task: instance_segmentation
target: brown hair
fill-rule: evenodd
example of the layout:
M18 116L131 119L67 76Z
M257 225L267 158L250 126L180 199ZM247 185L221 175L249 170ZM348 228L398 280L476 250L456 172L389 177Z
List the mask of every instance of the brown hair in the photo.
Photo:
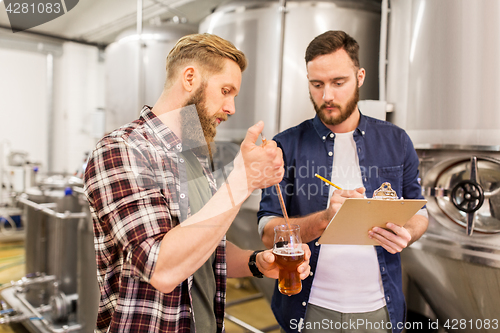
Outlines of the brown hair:
M239 51L232 43L218 36L212 34L205 33L201 34L193 34L185 36L180 39L169 53L166 60L166 67L167 75L166 86L175 76L178 70L182 65L186 65L189 61L194 61L201 65L203 69L210 73L220 73L223 69L224 63L222 60L225 58L235 61L243 72L247 65L247 60L243 52Z
M334 31L330 30L316 37L311 41L306 50L305 57L306 64L318 56L330 54L340 49L344 49L352 60L356 68L359 68L359 44L353 38L343 31Z

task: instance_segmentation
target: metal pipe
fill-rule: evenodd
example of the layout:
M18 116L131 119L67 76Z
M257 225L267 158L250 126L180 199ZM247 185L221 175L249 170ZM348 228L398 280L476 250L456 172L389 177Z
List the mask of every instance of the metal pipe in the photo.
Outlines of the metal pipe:
M19 322L31 319L39 320L51 333L64 333L76 331L80 331L82 329L82 325L78 324L69 325L63 325L62 328L55 328L48 320L43 317L42 313L54 311L53 307L49 305L43 305L37 308L33 307L24 297L20 297L19 294L23 293L16 289L15 296L27 309L31 313L9 317L0 318L0 324ZM34 278L29 278L25 277L18 281L11 283L8 287L14 286L22 288L30 285L55 281L56 277L53 275L44 275ZM73 299L79 295L70 295L68 299Z
M63 36L34 31L30 30L21 31L15 34L20 36L27 35L31 35L39 37L53 39L58 41L67 42L72 42L81 44L85 45L94 46L102 50L104 50L108 45L108 43L103 43L91 42L84 39L74 38L68 38ZM11 31L11 27L7 25L0 24L0 29L9 30Z
M143 1L141 0L137 0L137 22L136 28L137 34L140 38L140 36L142 33L142 29L143 23L142 25L143 9Z
M259 330L252 326L233 316L226 313L225 314L225 318L243 328L253 333L264 333L263 331Z
M49 208L45 205L42 205L32 201L26 198L27 197L23 194L23 195L19 196L17 200L21 203L43 212L51 216L53 216L59 219L67 219L86 218L87 216L86 212L72 213L68 211L64 213L60 213L53 210Z
M387 55L387 45L388 23L389 8L388 0L382 0L381 9L381 25L380 30L379 65L379 100L386 101L386 77Z
M186 14L181 11L174 8L169 4L166 4L159 0L153 0L154 3L158 4L162 7L166 9L168 11L181 18L185 18L186 16Z
M70 325L71 326L64 325L62 328L58 329L54 328L48 321L48 320L44 318L38 310L38 309L33 307L27 300L21 297L17 297L21 303L28 308L28 310L32 312L41 322L47 329L53 333L65 333L69 332L78 331L82 329L82 325L78 324Z
M19 288L23 288L27 286L44 283L55 281L56 281L56 276L52 275L48 275L42 274L41 276L33 277L35 278L27 277L26 276L21 279L17 281L13 281L0 287L0 291L13 287Z
M52 275L43 275L32 278L28 277L24 277L17 281L13 282L12 281L10 285L4 286L0 289L1 290L8 288L12 286L17 287L23 287L31 285L49 282L55 281L56 280L56 276Z
M3 218L7 221L10 226L10 229L6 227L7 226L3 223L0 224L0 234L6 235L7 236L14 235L17 231L17 226L15 222L9 215L8 213L6 214L2 214L0 210L0 221L2 217Z
M138 77L137 84L138 82L137 109L140 111L144 103L144 91L145 93L144 84L144 75L143 52L142 48L143 40L142 42L143 22L143 0L137 0L137 26L136 31L138 39L137 40L138 46L137 55L138 53L137 66L137 73Z
M279 0L280 24L280 36L279 53L278 76L277 99L276 129L277 129L276 133L279 133L281 130L280 125L281 119L282 85L283 77L284 48L285 26L286 4L286 0Z
M500 152L500 145L471 145L449 144L415 144L415 150L446 150L467 151L471 151L492 152Z
M53 162L54 140L54 101L54 59L52 53L48 53L46 62L47 64L47 110L48 114L47 119L48 128L47 147L47 171L49 172L53 171Z
M26 320L30 319L31 315L23 314L22 315L8 316L0 318L0 324L19 323Z
M16 293L16 296L23 305L27 307L30 312L35 316L45 325L50 325L48 322L37 309L32 306L28 301L21 297L18 297Z

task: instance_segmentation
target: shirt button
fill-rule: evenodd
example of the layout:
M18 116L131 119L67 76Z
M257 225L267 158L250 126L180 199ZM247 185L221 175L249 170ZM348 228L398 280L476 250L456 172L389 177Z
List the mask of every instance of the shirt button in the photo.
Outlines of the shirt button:
M314 273L312 272L311 271L309 275L312 276L313 276Z
M186 197L184 193L181 193L180 196L181 199L184 199Z
M324 183L325 186L329 186L329 184L328 183Z
M324 136L322 138L324 142L326 140L326 136Z
M359 152L361 152L361 148L359 146L358 151Z
M319 246L319 242L315 242L315 246Z
M329 151L331 152L328 152L328 155L331 156L333 155L333 152Z
M172 145L168 144L166 145L167 149L170 149L172 147L170 146Z
M181 150L182 146L183 145L179 143L179 144L176 145L176 148L179 150Z
M305 306L306 306L307 303L306 302L302 302L302 305Z
M382 272L385 272L385 267L383 267L381 268Z
M332 132L330 135L330 138L333 138L334 136L334 134Z
M387 301L390 301L390 296L385 297L387 298Z
M365 131L361 131L361 134L364 135L365 135Z
M181 158L179 161L181 162L179 163L184 163L184 159Z

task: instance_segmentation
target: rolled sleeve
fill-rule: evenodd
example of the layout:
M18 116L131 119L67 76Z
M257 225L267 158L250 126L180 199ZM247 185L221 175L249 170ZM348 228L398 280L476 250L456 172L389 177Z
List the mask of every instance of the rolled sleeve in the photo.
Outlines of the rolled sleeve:
M113 239L117 242L122 249L128 269L123 270L125 274L129 271L130 276L149 282L155 266L158 256L160 244L165 234L170 230L171 222L171 217L168 209L163 197L158 194L149 194L144 193L145 197L119 206L110 219L112 230Z
M130 268L130 276L141 280L145 282L149 283L153 273L158 257L161 244L161 240L156 240L151 238L144 241L134 248L132 248L127 254L127 264Z
M423 208L419 210L416 214L417 215L419 215L424 217L428 219L429 218L428 216L428 212L426 208Z
M261 218L260 219L258 223L258 232L261 238L262 238L264 230L266 226L270 221L279 216L265 216Z

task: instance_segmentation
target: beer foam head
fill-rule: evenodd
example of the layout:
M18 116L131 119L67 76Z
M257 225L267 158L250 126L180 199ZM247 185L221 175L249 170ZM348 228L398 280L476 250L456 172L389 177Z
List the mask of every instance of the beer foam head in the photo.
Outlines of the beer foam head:
M304 252L302 248L300 247L290 248L292 247L282 247L278 248L274 248L273 250L273 253L284 256L289 256L304 255Z

